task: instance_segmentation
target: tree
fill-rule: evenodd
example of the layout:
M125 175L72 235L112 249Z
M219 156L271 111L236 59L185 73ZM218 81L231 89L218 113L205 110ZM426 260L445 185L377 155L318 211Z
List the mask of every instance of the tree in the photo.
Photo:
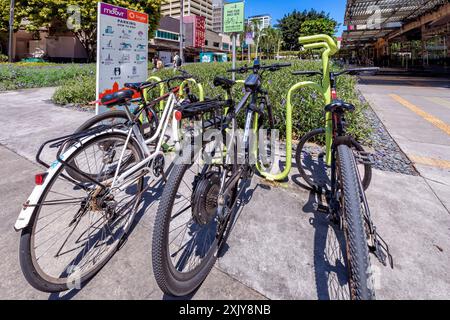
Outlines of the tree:
M283 36L284 48L286 50L300 50L300 45L298 39L301 35L301 29L302 25L305 21L312 20L324 19L333 22L337 26L337 22L331 18L328 14L323 11L319 12L313 9L300 12L295 10L291 13L286 15L279 21L277 26L281 31Z
M17 6L19 12L26 11L26 17L30 23L26 26L29 31L36 31L43 27L49 28L50 34L54 34L66 32L71 32L80 42L86 51L89 61L95 60L97 33L97 4L100 0L17 0ZM151 38L158 25L160 17L160 8L163 0L143 0L139 1L125 0L102 0L104 2L119 6L126 7L133 10L147 13L149 16L149 34ZM77 16L81 18L77 21Z
M280 30L269 26L269 27L264 30L264 33L261 39L261 46L266 53L266 58L270 58L272 53L274 55L278 53L278 49L282 41L282 34Z
M319 18L321 19L308 20L304 22L303 23L300 29L300 32L301 36L308 36L318 34L326 34L332 37L334 37L336 30L337 25L336 21L328 19L323 18Z

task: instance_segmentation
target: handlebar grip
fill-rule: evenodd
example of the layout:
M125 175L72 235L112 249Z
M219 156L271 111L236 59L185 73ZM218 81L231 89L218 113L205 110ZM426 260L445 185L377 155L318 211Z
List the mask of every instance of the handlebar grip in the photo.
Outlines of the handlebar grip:
M322 75L322 72L318 71L296 71L292 72L292 75Z
M289 67L293 65L290 63L279 63L274 65L276 67Z

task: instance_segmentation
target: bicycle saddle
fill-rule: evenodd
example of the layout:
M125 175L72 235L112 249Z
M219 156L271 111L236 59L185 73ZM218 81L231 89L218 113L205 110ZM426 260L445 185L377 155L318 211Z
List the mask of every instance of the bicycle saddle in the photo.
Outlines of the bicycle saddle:
M139 91L140 87L145 83L143 82L137 82L135 83L125 83L124 87L125 86L127 88L132 89L136 91Z
M215 77L214 81L213 83L215 87L219 87L219 86L226 90L230 89L237 83L234 81L226 78L220 77Z
M105 95L101 100L102 105L106 106L106 107L110 108L116 105L122 105L128 103L133 98L134 92L133 90L122 90L111 94Z
M352 112L355 110L355 106L351 104L345 102L341 100L335 100L330 104L326 106L325 107L325 111L328 112L335 113L335 112L339 113Z

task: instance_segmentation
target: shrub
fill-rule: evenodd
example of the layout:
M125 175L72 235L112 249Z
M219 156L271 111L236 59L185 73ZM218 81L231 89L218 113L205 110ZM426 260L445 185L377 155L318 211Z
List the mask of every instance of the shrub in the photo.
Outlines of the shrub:
M41 63L36 64L19 63L17 64L4 64L0 65L0 91L9 90L29 88L48 87L64 85L63 84L67 81L76 77L83 76L95 75L95 65L69 64L59 64L61 65Z
M292 66L288 68L284 68L276 72L266 72L264 75L264 81L263 86L268 90L270 100L273 106L276 128L280 130L280 135L284 138L286 130L286 101L289 88L299 81L321 81L318 77L310 78L303 76L295 76L290 73L296 70L321 70L321 63L316 61L295 60L291 61ZM306 133L316 128L325 126L324 105L324 101L319 94L310 89L304 89L294 94L293 105L293 131L294 139L298 139ZM356 105L357 109L355 113L347 115L348 131L356 136L359 140L367 140L370 130L364 116L363 111L366 106L360 101L358 93L356 91L356 78L349 76L340 76L337 83L338 96L342 99ZM196 77L203 85L207 97L214 97L225 94L222 89L213 87L213 78L218 75L231 78L231 74L226 71L231 68L231 63L213 63L211 64L190 64L182 67L187 71ZM165 69L154 74L163 79L174 75L173 69ZM235 91L235 99L240 99L243 95L242 86L237 85ZM245 79L246 75L241 75L237 74L237 79ZM274 63L277 61L263 61L264 64ZM244 65L240 61L237 66Z
M295 70L319 70L321 66L320 62L293 60L292 66L273 73L267 72L264 76L264 86L269 92L269 97L273 106L276 123L276 128L280 130L281 137L285 137L286 123L285 104L289 88L296 83L302 81L320 81L318 77L311 78L294 76L290 73ZM324 102L320 95L311 89L305 89L296 93L293 100L293 131L294 139L298 139L303 135L313 129L325 126L325 119L323 110ZM367 140L370 130L366 123L363 113L364 105L360 100L358 94L355 90L356 82L355 77L343 76L338 78L338 93L339 97L357 106L357 112L347 115L348 131L361 140ZM55 94L53 98L56 103L63 104L73 103L80 104L86 104L95 99L95 79L94 74L86 77L77 78L64 84ZM213 87L213 81L215 76L231 77L227 70L231 68L231 63L219 63L203 64L199 63L186 65L183 69L195 76L198 81L202 83L207 97L224 96L224 90ZM174 69L165 69L152 74L164 79L174 75ZM240 99L243 95L242 86L237 85L235 91L235 100ZM246 75L237 75L237 79L245 79ZM276 61L264 61L265 65ZM154 98L159 91L155 90L153 96ZM239 67L244 63L238 63Z
M6 55L0 53L0 63L5 62L7 62L9 59L10 58Z
M85 105L92 101L96 100L95 91L95 77L90 75L83 75L72 79L68 81L62 86L58 88L54 94L53 99L54 102L61 105L74 104Z

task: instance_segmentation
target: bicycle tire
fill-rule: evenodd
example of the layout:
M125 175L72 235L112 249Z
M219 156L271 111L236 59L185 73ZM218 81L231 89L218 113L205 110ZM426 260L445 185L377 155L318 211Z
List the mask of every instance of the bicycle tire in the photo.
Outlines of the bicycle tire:
M320 135L325 135L325 129L319 128L307 133L307 134L302 137L297 146L295 158L298 171L300 175L303 179L313 190L317 190L324 189L326 186L315 181L313 181L312 177L308 175L303 167L302 162L302 155L304 154L304 150L307 143L312 140L316 137ZM368 189L371 183L372 177L372 166L369 164L364 164L364 172L362 182L365 191ZM353 140L353 148L358 151L365 151L364 149L357 141Z
M179 186L186 171L191 165L177 165L173 170L164 189L157 213L154 225L152 248L152 262L154 275L157 283L161 290L166 294L179 297L188 295L197 289L205 279L214 265L217 258L215 250L211 250L207 258L203 261L200 269L194 274L183 277L183 275L174 273L171 267L168 244L169 240L169 229L172 210L177 192Z
M54 293L70 290L68 276L65 278L55 278L45 273L41 268L36 260L34 244L35 230L42 206L42 203L50 192L55 182L65 170L62 165L59 170L53 174L53 176L47 178L51 180L43 192L38 202L40 205L36 206L32 214L29 225L21 232L19 251L19 260L22 271L28 283L36 289L43 292ZM134 207L127 227L124 231L121 238L117 239L110 251L94 268L82 276L79 280L80 285L82 286L99 272L116 252L120 245L123 237L125 237L131 226L137 211L137 205L139 202L139 197L136 197L136 202ZM127 137L125 134L116 133L112 134L106 134L100 135L94 138L77 151L74 152L68 159L70 162L70 157L74 157L85 148L96 143L107 135L111 137L119 138L125 141ZM136 152L136 156L143 160L144 156L138 144L135 140L130 140L131 147ZM144 178L140 178L137 183L138 190L136 194L140 193L143 189Z
M74 134L81 133L98 125L105 121L116 119L122 119L124 124L129 121L129 119L126 112L121 110L114 110L97 115L88 120L75 130ZM74 180L79 181L84 181L87 179L77 171L67 167L66 170L67 174L71 176ZM148 134L144 134L144 128L141 122L139 120L139 127L142 135L146 138L154 134L154 129L151 129ZM155 113L152 111L152 115L153 123L152 125L155 129L158 125L158 119ZM62 154L68 150L73 144L65 144ZM72 167L79 169L75 161L71 163Z
M346 241L346 253L347 267L349 274L349 283L350 297L354 300L371 300L375 299L375 294L372 281L370 267L370 260L363 214L361 203L362 196L360 193L356 163L352 150L347 145L339 145L337 149L337 171L340 184L341 197L340 197L343 220L343 228Z

